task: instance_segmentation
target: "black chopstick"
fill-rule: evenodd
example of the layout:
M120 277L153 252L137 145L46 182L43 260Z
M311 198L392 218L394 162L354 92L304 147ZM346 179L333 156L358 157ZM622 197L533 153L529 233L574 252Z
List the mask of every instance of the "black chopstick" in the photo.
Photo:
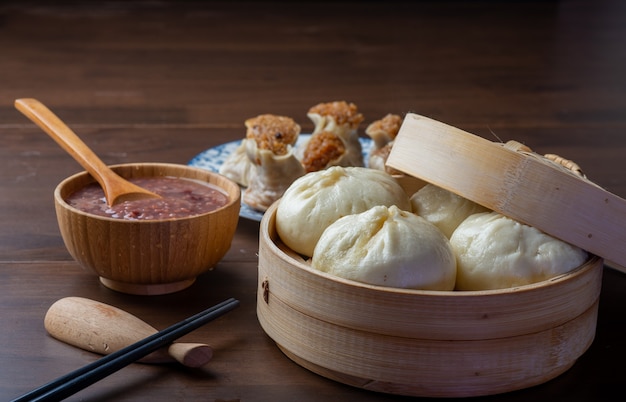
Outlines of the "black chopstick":
M11 402L34 401L59 401L70 396L128 365L169 344L184 335L230 311L239 305L239 301L231 298L137 342L118 351L105 356L94 362L58 378L15 399Z

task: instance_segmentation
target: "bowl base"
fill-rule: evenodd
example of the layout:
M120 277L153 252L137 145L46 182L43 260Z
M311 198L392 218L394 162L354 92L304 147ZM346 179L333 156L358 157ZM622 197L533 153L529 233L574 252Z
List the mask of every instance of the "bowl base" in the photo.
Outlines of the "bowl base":
M172 293L180 291L190 286L195 282L196 278L188 279L182 281L160 284L136 284L116 281L106 278L100 277L100 282L106 287L119 292L137 295L160 295Z

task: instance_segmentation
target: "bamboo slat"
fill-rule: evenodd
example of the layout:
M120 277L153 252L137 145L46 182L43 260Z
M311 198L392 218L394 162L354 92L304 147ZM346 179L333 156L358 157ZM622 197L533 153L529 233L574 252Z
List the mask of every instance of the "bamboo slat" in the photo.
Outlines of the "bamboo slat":
M533 153L523 146L515 148L492 142L443 123L415 114L407 114L395 142L387 162L388 166L444 188L507 216L535 227L549 234L622 266L626 266L626 254L623 247L626 242L626 201L611 193L551 160Z

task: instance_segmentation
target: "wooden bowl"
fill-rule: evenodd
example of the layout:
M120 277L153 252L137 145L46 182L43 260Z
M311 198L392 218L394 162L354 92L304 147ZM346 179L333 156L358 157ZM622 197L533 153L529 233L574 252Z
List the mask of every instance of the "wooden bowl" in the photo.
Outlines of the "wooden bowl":
M113 170L125 178L140 177L169 176L194 179L210 183L226 191L229 197L228 204L211 212L187 218L145 221L137 220L124 220L98 216L81 211L69 205L65 199L75 191L94 181L88 173L82 172L65 179L56 187L54 195L57 218L62 237L69 252L83 267L95 272L106 287L126 293L150 295L175 292L190 286L198 275L213 268L223 257L229 249L238 223L240 204L240 189L237 184L219 174L183 165L156 163L137 163L112 166Z
M368 285L340 278L312 269L305 261L282 244L275 230L276 203L264 215L260 226L259 279L257 315L263 329L289 358L309 370L339 382L374 391L421 397L469 397L502 393L532 386L548 381L569 369L591 344L595 334L603 260L594 256L574 271L540 283L508 289L485 291L429 291L407 290Z

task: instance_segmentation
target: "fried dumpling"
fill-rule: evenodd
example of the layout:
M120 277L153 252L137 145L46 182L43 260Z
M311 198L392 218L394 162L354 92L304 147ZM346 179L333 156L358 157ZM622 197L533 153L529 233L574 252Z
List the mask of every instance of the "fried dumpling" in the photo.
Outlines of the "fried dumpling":
M328 131L322 131L312 136L307 143L303 153L301 162L306 172L312 172L321 170L331 166L342 166L342 162L346 160L343 156L346 154L346 148L342 140L335 133Z
M246 134L246 138L255 140L259 149L271 150L276 155L286 155L289 151L289 146L293 146L296 142L300 133L301 128L293 119L289 117L270 114L263 114L256 117L247 119L245 125L247 129Z
M218 171L221 174L234 181L243 187L247 187L249 183L249 180L254 169L252 161L248 158L246 150L246 143L248 139L244 138L239 145L223 162Z
M247 153L249 158L255 161L254 172L250 179L249 186L244 190L242 198L244 203L254 209L261 211L265 211L274 202L280 198L292 182L303 175L305 172L299 160L295 158L291 145L288 152L283 155L277 155L266 149L259 149L255 141L247 141Z
M389 143L395 140L395 138L400 129L402 122L401 116L394 114L388 114L381 119L374 121L366 128L365 133L373 140L375 149L381 149Z
M246 155L252 166L248 179L248 186L242 196L243 202L252 208L264 211L283 194L293 181L304 174L304 169L294 153L293 145L297 140L301 127L289 117L270 115L261 115L254 118L248 119L245 123L248 129L245 144Z
M302 145L299 151L301 159L307 158L316 158L320 161L323 157L320 155L321 149L308 145L319 136L323 136L328 139L331 133L343 143L343 153L330 157L326 157L330 164L323 166L320 170L329 166L364 166L361 144L359 140L358 131L359 124L364 120L363 114L359 113L356 105L352 103L348 103L344 101L334 101L336 102L320 103L310 108L307 115L315 125L311 138ZM323 141L317 141L316 145L323 144ZM313 157L304 154L309 152ZM331 149L336 150L336 146Z
M395 139L402 123L402 119L399 115L393 114L388 114L381 119L373 122L366 129L366 134L371 138L374 143L368 159L368 167L375 169L382 170L394 175L400 175L402 173L385 165L391 151Z
M245 187L249 186L251 178L255 173L255 162L248 157L247 146L249 141L256 141L259 148L272 150L275 155L283 155L287 153L287 146L293 146L297 140L300 132L300 126L294 122L292 118L270 114L264 114L245 120L246 133L246 137L242 140L240 145L229 155L219 168L219 173Z

